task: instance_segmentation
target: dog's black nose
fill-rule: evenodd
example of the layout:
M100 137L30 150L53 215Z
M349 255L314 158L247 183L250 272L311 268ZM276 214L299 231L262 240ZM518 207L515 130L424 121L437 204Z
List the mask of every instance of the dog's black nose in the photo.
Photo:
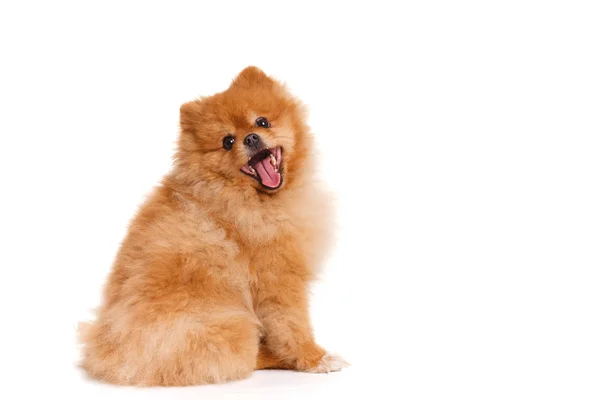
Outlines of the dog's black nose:
M250 133L252 134L247 135L244 140L244 144L249 147L254 148L258 147L258 146L260 142L260 136L254 133Z

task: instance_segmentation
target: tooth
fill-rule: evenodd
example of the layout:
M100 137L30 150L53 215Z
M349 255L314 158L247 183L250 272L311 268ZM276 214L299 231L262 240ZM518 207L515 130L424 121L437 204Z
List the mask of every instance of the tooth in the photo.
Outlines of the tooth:
M275 158L273 154L270 154L270 163L274 166L278 165L277 164L276 158Z

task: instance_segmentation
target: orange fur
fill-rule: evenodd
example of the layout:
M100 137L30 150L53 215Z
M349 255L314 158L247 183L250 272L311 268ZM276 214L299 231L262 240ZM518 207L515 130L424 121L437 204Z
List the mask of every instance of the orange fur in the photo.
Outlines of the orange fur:
M95 322L81 326L80 332L83 349L82 367L93 377L117 384L150 386L195 385L245 378L255 369L282 368L304 371L327 372L324 350L315 343L309 319L307 286L314 277L329 242L329 203L324 191L313 181L311 136L304 121L303 106L280 84L253 66L241 72L226 91L181 106L181 133L173 170L163 180L132 221L105 288L104 299ZM222 138L230 133L240 139L252 132L259 133L269 146L283 146L283 185L271 192L239 170L249 157L238 139L231 151L223 150ZM272 128L259 128L252 124L259 115L272 121Z

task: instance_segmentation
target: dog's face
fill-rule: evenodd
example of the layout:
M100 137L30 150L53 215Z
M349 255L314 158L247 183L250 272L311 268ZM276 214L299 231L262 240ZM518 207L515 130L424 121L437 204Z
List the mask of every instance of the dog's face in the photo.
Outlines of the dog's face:
M184 104L181 108L181 126L182 130L178 158L180 164L189 169L189 173L198 173L206 180L224 179L228 184L241 185L250 185L261 192L274 193L283 188L299 174L309 151L307 128L304 123L302 106L290 95L280 83L273 80L256 67L248 67L239 74L227 90L212 96Z

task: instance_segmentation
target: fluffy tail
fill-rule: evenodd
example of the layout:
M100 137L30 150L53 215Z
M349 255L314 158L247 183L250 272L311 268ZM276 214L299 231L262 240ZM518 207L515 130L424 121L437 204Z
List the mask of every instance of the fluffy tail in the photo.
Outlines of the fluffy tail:
M90 332L92 327L92 323L90 322L80 322L78 325L77 332L78 340L79 344L84 344L88 341L90 334Z

